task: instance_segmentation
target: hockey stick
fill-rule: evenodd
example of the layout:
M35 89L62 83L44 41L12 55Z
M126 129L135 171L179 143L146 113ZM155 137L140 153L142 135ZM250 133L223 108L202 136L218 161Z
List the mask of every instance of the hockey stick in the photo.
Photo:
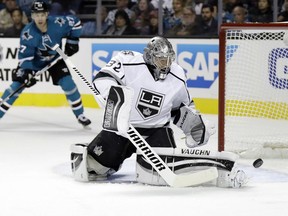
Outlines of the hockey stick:
M175 174L146 141L130 123L127 133L127 137L131 142L144 157L159 174L163 178L167 184L173 187L185 187L190 186L197 185L213 180L218 177L218 172L216 167L212 167L205 170L199 171L193 173L187 174ZM57 51L60 56L61 56L67 65L69 67L76 73L93 92L96 96L96 100L104 107L105 102L104 98L100 94L88 81L81 73L66 55L60 48L59 45L55 45L52 49Z
M33 78L40 75L46 71L51 67L57 63L62 57L61 56L55 59L55 60L51 62L42 69L36 72L34 76L33 77ZM24 83L20 85L15 91L10 94L4 99L1 99L0 97L0 105L1 105L7 101L16 94L20 91L26 87L26 83Z

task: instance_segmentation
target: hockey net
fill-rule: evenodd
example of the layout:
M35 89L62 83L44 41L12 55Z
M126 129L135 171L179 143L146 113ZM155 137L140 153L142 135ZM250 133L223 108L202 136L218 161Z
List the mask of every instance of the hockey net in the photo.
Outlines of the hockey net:
M288 158L288 46L284 44L283 39L285 33L288 34L288 25L281 23L273 24L250 24L236 25L230 24L222 25L219 38L220 39L219 62L219 109L218 142L220 151L224 150L236 152L243 157Z

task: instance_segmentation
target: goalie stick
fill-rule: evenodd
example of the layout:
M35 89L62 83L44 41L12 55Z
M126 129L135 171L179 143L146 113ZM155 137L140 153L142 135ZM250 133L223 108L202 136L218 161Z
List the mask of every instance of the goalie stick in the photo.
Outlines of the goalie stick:
M33 78L40 75L46 71L51 67L57 63L62 57L61 56L55 59L55 60L51 62L43 68L41 70L37 71L33 77ZM2 99L0 97L0 105L1 105L5 102L7 101L16 94L20 91L26 87L26 83L23 83L22 85L18 87L15 91L8 95L6 98Z
M189 186L198 185L216 179L218 176L218 172L216 167L213 167L203 170L188 174L175 174L168 166L152 148L146 141L130 123L129 125L129 129L127 132L127 137L130 141L151 165L170 187L185 187ZM57 51L58 53L63 59L67 65L67 66L71 68L93 92L96 100L103 106L105 105L105 100L100 94L89 82L81 73L77 68L67 56L61 49L57 43L52 49Z

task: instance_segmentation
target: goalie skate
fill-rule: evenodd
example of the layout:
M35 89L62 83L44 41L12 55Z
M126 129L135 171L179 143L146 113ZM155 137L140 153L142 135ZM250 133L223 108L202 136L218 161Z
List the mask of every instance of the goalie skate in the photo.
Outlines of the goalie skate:
M224 170L218 170L218 174L217 185L218 187L227 188L225 187L239 188L244 186L248 181L247 175L246 175L244 171L239 169L233 168L231 171L231 172Z
M248 180L246 175L244 171L243 170L239 170L233 171L233 169L230 175L232 182L232 187L235 188L239 188L243 186L247 183L247 179Z

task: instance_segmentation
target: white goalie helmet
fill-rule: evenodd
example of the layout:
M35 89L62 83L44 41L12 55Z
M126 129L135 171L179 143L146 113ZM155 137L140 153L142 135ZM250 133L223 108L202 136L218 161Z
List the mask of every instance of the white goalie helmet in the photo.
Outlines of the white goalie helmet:
M159 36L155 36L157 37L153 37L144 49L144 52L143 57L145 61L147 64L152 66L153 70L156 80L161 79L159 80L163 80L166 78L167 74L170 70L170 67L172 63L175 59L175 53L171 44L167 39Z

